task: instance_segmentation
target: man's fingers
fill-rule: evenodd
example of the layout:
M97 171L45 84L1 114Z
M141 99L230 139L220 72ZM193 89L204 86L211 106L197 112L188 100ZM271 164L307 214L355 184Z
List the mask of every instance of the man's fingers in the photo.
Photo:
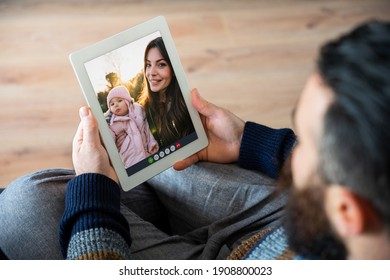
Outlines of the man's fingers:
M78 126L77 130L73 139L73 148L72 150L73 152L77 152L80 148L83 142L83 124L80 120L80 122Z
M191 93L192 97L192 103L196 110L202 115L206 117L208 117L212 116L215 112L216 106L208 102L200 96L200 95L197 89L193 89Z
M79 112L81 120L82 128L82 141L87 144L91 144L94 145L101 142L97 123L89 108L85 107L81 107Z
M199 161L199 157L195 154L181 161L177 162L173 165L173 168L178 171L184 170L185 169L191 166Z

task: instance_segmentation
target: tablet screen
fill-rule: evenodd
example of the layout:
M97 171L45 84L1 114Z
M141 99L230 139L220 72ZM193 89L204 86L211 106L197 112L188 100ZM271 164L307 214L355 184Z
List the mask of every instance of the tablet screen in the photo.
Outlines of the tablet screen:
M84 64L100 106L108 125L128 175L130 176L150 165L171 154L197 139L197 135L192 122L173 68L168 55L160 32L153 33L89 61Z

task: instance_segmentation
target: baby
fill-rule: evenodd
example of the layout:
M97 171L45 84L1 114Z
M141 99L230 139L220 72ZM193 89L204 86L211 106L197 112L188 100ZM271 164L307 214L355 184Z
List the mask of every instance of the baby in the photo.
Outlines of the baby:
M107 105L112 115L110 121L109 126L122 160L126 168L127 168L158 151L159 147L151 132L150 132L148 123L146 119L144 110L141 105L135 102L130 95L126 87L122 86L118 86L111 89L107 97Z

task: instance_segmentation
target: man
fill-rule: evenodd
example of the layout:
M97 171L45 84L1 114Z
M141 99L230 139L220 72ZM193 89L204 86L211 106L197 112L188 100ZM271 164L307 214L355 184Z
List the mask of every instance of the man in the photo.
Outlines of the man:
M390 259L390 253L390 176L390 130L390 23L371 22L334 41L327 44L321 49L318 62L318 71L310 79L298 103L294 117L296 132L299 138L292 157L292 173L295 187L287 207L287 226L290 246L302 255L310 256L358 259Z
M44 185L54 182L61 187L31 187L29 193L37 199L47 198L47 193L63 195L63 183L73 178L68 184L65 212L61 221L60 240L63 255L68 258L219 258L223 257L248 259L259 258L315 258L390 259L390 224L389 153L390 133L388 129L390 96L390 23L370 22L358 27L350 33L324 46L320 52L317 70L310 77L294 111L294 121L298 139L289 161L295 138L290 129L276 130L252 123L245 123L229 112L203 100L196 91L192 90L192 103L202 116L210 144L206 149L174 166L180 173L170 170L151 180L148 188L142 187L121 197L124 205L120 206L120 194L116 176L109 163L108 156L100 141L95 119L87 108L80 109L81 123L74 139L73 160L77 176L64 172L51 178L45 173L35 175L34 184L39 181ZM252 168L275 178L284 164L280 185L289 185L289 176L291 172L294 187L290 190L285 215L282 211L286 190L281 191L282 196L277 196L270 182L262 181L261 186L251 181L264 177L241 168ZM16 193L26 198L26 191L19 186L27 180L22 179L4 192L1 203ZM12 242L9 229L0 231L0 246L9 258L13 248L5 240ZM240 168L229 165L192 164L201 161L224 163L239 162ZM159 202L168 213L162 216L153 215L161 213ZM161 225L156 225L159 218L168 219ZM209 183L198 186L210 176ZM152 208L152 216L143 208ZM199 191L202 196L198 199L193 199ZM215 191L221 180L223 185ZM156 203L151 203L154 194ZM6 219L1 219L10 227ZM229 208L232 203L236 209ZM24 221L20 217L12 217Z

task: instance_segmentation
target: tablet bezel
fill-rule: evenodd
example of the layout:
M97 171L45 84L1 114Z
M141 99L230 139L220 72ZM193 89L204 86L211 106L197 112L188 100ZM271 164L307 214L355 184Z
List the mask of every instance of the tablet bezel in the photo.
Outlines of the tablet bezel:
M165 18L160 16L128 29L101 41L70 54L70 60L86 100L93 113L97 120L101 136L113 166L118 176L120 185L124 191L128 191L133 188L161 172L169 168L176 162L184 159L190 156L204 148L209 144L199 114L193 107L191 103L190 92L187 80L175 46ZM169 56L173 69L178 81L182 94L190 115L197 136L196 140L167 155L143 169L132 175L128 176L126 169L116 147L113 137L111 136L109 127L106 121L95 91L86 68L85 64L94 59L156 32L160 32Z

